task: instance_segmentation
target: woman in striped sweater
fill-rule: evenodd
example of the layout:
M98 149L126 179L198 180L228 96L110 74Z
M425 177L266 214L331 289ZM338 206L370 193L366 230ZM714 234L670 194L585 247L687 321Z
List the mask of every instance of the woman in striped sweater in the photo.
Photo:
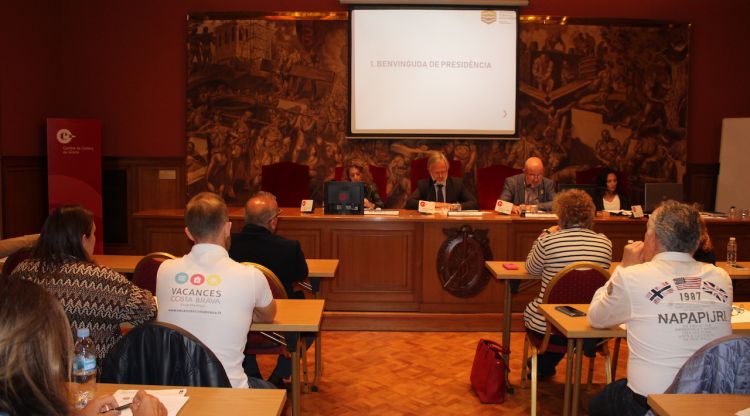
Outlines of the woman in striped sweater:
M528 304L524 312L525 325L529 336L543 338L547 323L538 308L543 299L547 285L558 272L571 263L582 261L592 262L608 269L611 263L612 253L612 243L605 235L597 233L592 230L595 208L592 198L584 191L571 189L557 194L553 203L553 209L558 218L558 225L544 230L534 242L525 264L527 270L530 274L542 276L540 292L534 300ZM538 356L538 374L541 379L554 375L556 366L563 357L563 353L546 352ZM552 336L550 343L566 345L565 337Z

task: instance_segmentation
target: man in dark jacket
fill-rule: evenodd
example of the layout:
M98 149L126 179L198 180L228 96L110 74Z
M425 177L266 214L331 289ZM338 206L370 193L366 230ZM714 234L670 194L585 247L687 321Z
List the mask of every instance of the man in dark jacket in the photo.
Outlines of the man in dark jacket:
M289 298L304 299L304 294L300 291L294 291L294 283L306 280L308 273L307 264L299 242L275 235L280 210L273 194L260 191L248 200L245 206L245 225L240 233L232 235L229 256L234 260L240 262L254 262L269 268L281 281L285 288ZM290 359L280 355L276 367L268 380L278 386L283 384L283 379L291 376L291 363ZM248 376L259 377L260 373L254 356L246 356L243 366Z

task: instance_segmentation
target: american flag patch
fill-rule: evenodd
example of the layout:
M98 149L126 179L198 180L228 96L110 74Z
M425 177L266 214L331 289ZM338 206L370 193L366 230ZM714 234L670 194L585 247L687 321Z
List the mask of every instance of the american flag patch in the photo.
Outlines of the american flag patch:
M660 303L660 301L664 299L664 296L673 292L675 292L671 284L667 282L662 282L661 286L657 286L652 289L647 293L645 297L651 301L656 304Z
M718 300L722 302L726 302L728 298L727 292L715 284L711 282L707 281L702 281L702 291L708 294L714 296Z
M673 279L673 281L677 289L677 290L696 289L700 289L702 280L700 277L680 277Z

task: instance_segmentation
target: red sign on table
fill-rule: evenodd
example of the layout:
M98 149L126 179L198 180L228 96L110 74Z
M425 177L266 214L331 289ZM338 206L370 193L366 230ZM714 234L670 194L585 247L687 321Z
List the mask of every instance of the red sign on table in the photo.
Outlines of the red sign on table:
M48 194L49 206L50 210L66 204L79 204L92 212L96 226L96 242L95 253L103 254L102 213L101 125L101 121L94 119L73 119L47 118Z

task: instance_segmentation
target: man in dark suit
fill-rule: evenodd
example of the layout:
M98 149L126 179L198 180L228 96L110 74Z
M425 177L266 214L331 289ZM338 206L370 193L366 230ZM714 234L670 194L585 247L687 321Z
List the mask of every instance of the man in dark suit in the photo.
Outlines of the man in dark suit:
M440 152L435 152L428 158L428 170L431 178L420 180L417 184L417 188L410 197L405 206L406 209L417 209L420 200L432 201L436 201L435 208L459 209L466 210L478 209L478 203L475 196L465 188L461 179L448 176L449 163L446 157Z
M229 256L234 260L240 262L255 262L268 268L276 274L283 284L289 297L303 299L305 294L294 290L294 283L307 279L308 271L307 264L299 242L295 240L290 240L274 234L278 223L279 208L274 195L267 192L258 192L248 200L245 206L245 225L240 233L232 235ZM280 355L276 366L268 380L278 386L283 385L283 379L291 376L291 361L282 355ZM246 356L243 365L248 376L259 377L260 373L254 356ZM313 341L311 337L307 346Z
M552 210L552 201L556 193L554 182L550 179L543 177L544 173L544 167L542 161L537 157L529 157L525 163L523 173L506 178L500 200L514 203L513 213L518 214L530 205L536 205L539 209L546 210Z

